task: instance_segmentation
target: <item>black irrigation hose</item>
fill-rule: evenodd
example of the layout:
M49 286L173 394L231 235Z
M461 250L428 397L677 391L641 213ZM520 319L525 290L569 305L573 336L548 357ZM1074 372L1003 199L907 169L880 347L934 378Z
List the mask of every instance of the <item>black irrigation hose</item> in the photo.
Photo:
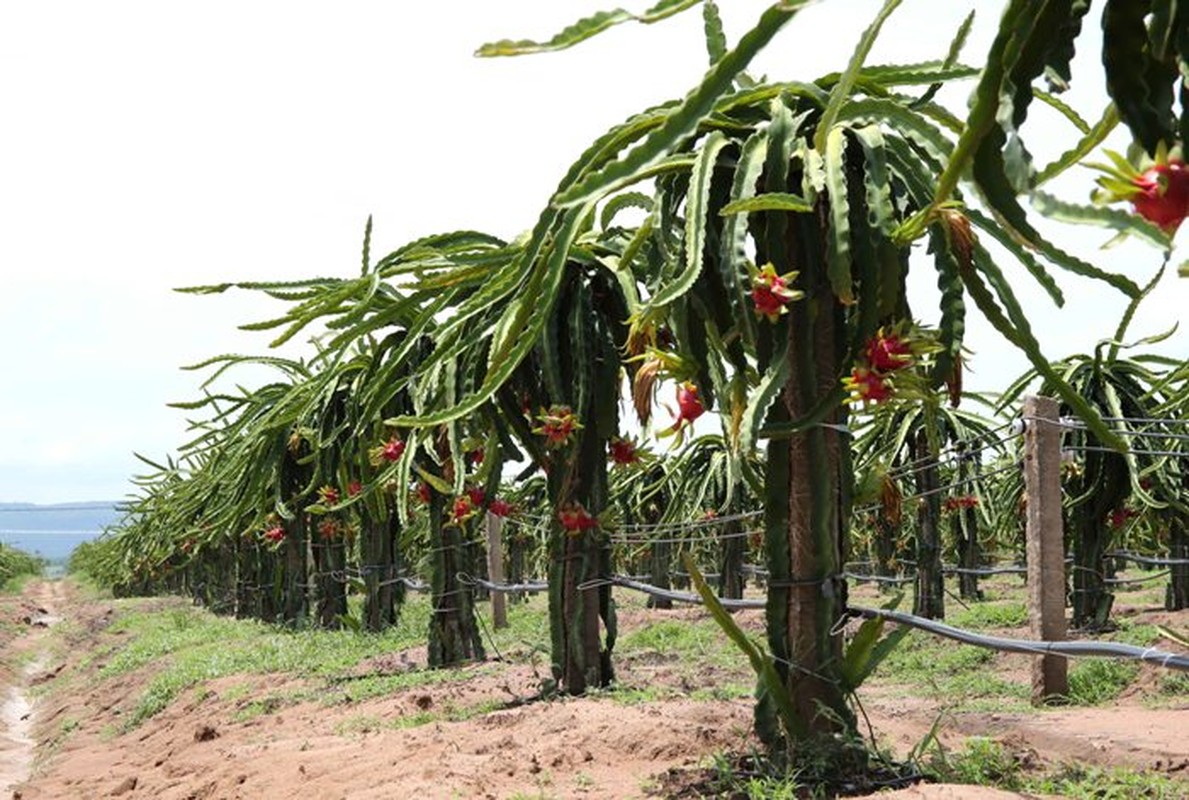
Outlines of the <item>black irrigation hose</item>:
M943 574L967 574L983 576L989 576L1001 574L1027 574L1027 568L1018 566L1006 567L966 568L943 565ZM874 582L903 583L915 580L914 576L893 577L844 572L844 577L860 582ZM767 571L762 568L746 565L742 572L759 577L766 577ZM856 564L869 564L873 562L848 562ZM916 562L906 562L902 561L901 564L910 564Z
M1147 648L1111 642L1062 641L1057 642L1025 640L979 635L941 623L901 612L850 606L847 612L865 618L882 618L964 643L996 650L1034 655L1052 655L1064 657L1093 656L1135 659L1182 671L1189 671L1189 655L1174 654L1155 648ZM700 595L667 590L612 575L605 580L609 583L655 596L675 601L702 605ZM720 603L726 608L765 608L767 600L734 600L720 597Z
M704 603L698 594L663 589L623 577L612 576L605 579L608 583L637 591L657 597L673 601L699 605ZM719 598L719 602L727 609L759 609L766 608L767 600L758 600Z
M1167 570L1148 576L1136 578L1105 578L1103 582L1108 585L1120 585L1139 584L1164 578L1170 575L1171 570Z
M1027 567L1018 566L1008 567L970 568L954 567L944 566L942 570L944 574L987 576L1002 574L1027 574L1028 571Z
M888 576L866 575L847 572L843 572L842 576L860 583L865 582L886 583L899 585L916 581L916 576Z
M1056 642L1024 640L979 635L938 622L895 611L857 607L851 606L849 611L865 618L882 618L964 643L997 650L1035 655L1054 655L1063 657L1086 656L1098 656L1135 659L1182 671L1189 671L1189 656L1170 653L1154 648L1147 648L1111 642L1067 641Z
M1160 566L1164 567L1173 566L1189 565L1189 558L1159 558L1142 556L1126 551L1111 551L1104 554L1104 558L1112 558L1130 561L1141 565Z
M549 590L548 583L544 581L532 581L518 584L496 583L480 578L474 577L460 571L457 575L458 581L464 585L477 586L493 592L505 593L522 592L535 593Z

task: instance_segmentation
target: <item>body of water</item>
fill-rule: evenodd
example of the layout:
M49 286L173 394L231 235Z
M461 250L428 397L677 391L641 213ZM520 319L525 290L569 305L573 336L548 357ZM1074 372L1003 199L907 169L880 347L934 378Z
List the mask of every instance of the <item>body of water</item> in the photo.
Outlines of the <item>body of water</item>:
M0 530L0 542L10 546L52 561L66 559L78 544L94 539L102 533L98 530L88 531L39 531L17 530Z
M105 529L118 521L120 514L113 502L79 502L48 505L20 503L0 503L0 542L53 561L64 560L81 543L98 537Z

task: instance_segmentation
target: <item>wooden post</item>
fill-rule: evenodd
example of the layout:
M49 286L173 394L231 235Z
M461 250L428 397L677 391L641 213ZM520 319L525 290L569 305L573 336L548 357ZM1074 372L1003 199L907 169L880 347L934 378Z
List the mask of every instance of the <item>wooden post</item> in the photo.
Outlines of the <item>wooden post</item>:
M1028 577L1030 630L1033 638L1048 641L1066 640L1064 547L1060 474L1061 460L1058 402L1050 398L1029 396L1024 399L1025 439L1024 471L1026 498L1026 540ZM1067 663L1064 657L1045 655L1034 658L1032 673L1032 703L1038 705L1064 701L1068 693Z
M504 564L502 548L502 536L503 518L489 512L486 515L486 533L488 568L489 579L494 584L503 584L505 580ZM490 594L494 628L499 629L508 627L506 608L506 595L504 591L493 590Z

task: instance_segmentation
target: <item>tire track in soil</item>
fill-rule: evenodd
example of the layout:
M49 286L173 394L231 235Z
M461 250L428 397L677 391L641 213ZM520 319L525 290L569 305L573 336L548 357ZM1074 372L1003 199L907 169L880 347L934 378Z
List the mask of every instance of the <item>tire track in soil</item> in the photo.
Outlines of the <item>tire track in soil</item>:
M33 730L35 719L35 704L29 694L33 679L44 667L46 654L42 646L48 629L61 619L55 613L65 595L61 581L42 580L29 584L23 595L31 606L29 612L20 620L27 625L26 632L8 645L9 658L15 656L18 661L32 653L32 656L12 678L7 686L0 685L3 701L0 705L0 793L8 793L28 779L34 762L36 746Z

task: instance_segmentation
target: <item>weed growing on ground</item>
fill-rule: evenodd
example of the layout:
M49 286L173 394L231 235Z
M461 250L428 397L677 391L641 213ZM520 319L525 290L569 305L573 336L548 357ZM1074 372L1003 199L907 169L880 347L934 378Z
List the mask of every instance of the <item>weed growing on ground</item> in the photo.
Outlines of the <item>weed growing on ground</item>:
M1139 672L1139 666L1134 662L1101 658L1094 658L1077 662L1068 672L1070 702L1079 705L1097 705L1113 701L1134 681Z
M1074 800L1182 800L1189 795L1189 781L1180 781L1154 772L1120 768L1101 768L1078 765L1068 765L1055 774L1029 781L1026 786L1028 791L1054 794Z
M1053 771L1040 771L1031 766L1029 754L1013 753L996 740L985 737L971 737L961 751L947 754L938 747L926 766L926 771L937 779L948 782L988 786L1010 791L1051 794L1076 800L1178 800L1187 796L1189 784L1158 773L1125 768L1102 768L1079 765L1064 765Z
M1028 612L1026 604L1020 601L985 601L972 604L947 615L947 623L959 628L979 630L990 628L1016 628L1026 625L1028 621Z

